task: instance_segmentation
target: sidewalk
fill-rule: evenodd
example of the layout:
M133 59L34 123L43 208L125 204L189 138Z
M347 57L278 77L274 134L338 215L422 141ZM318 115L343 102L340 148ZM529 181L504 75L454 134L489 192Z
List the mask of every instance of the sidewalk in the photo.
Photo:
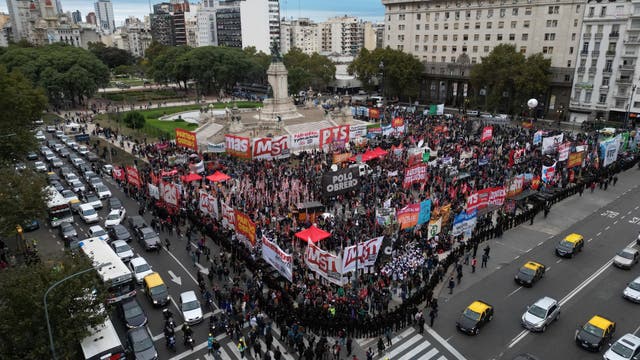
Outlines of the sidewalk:
M552 205L548 218L544 218L541 211L535 218L533 226L525 223L505 232L501 238L495 238L483 243L479 246L477 258L478 262L475 273L471 273L470 265L463 265L463 279L461 283L456 285L453 295L449 295L446 285L447 279L455 274L455 267L452 266L442 282L434 292L434 296L440 300L440 304L445 303L457 293L461 292L484 279L500 268L501 264L513 262L515 256L523 255L541 242L546 241L564 231L596 210L614 201L624 193L638 184L638 169L634 167L618 174L619 182L614 186L609 186L607 191L597 189L592 193L587 189L581 197L577 194ZM487 268L480 268L482 249L487 245L491 246L490 257Z

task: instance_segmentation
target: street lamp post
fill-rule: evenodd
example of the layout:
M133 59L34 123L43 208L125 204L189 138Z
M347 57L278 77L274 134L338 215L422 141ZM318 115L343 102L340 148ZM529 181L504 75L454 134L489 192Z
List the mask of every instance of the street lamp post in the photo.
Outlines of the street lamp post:
M54 360L57 360L53 339L53 334L51 330L51 326L49 320L47 304L47 297L49 292L56 287L62 283L68 280L88 272L93 270L97 270L105 266L111 265L111 263L104 263L97 266L86 269L70 275L56 282L49 287L45 292L43 298L44 307L45 313L45 317L48 333L51 353Z
M380 92L383 99L384 101L384 62L382 61L380 61L379 66L381 76L380 87Z

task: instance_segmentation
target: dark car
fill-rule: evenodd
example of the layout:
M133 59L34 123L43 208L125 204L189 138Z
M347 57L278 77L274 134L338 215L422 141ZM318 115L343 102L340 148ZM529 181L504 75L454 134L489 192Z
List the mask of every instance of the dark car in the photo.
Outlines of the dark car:
M93 162L98 161L100 158L95 154L96 153L90 152L86 154L86 157L88 161Z
M38 157L37 153L33 152L29 152L27 155L27 159L33 161L38 159Z
M116 197L110 197L108 201L109 203L109 211L115 210L119 210L123 208L122 202Z
M148 319L141 306L135 297L123 301L120 303L119 310L120 315L129 329L141 327L147 324Z
M161 242L159 237L157 233L150 227L143 227L136 230L137 237L139 242L147 251L157 249L161 246Z
M135 232L137 229L141 228L148 227L143 217L138 215L132 215L134 216L129 216L127 219L127 223L130 229Z
M531 287L533 283L537 281L543 277L545 272L546 268L545 266L537 262L529 261L523 265L515 276L514 278L517 283L523 286Z
M22 223L21 226L24 232L29 232L34 231L40 228L40 225L38 220L36 219L30 219L32 220L27 220Z
M555 251L558 256L571 258L572 256L583 250L584 244L584 239L582 235L574 233L568 235L556 245Z
M139 360L152 360L157 359L158 355L157 351L154 346L152 338L146 326L130 329L127 334L128 349L134 354L133 358Z
M111 241L122 240L128 242L132 241L131 240L131 235L124 225L119 224L112 227L108 228L108 233Z
M481 328L493 319L493 307L485 302L477 300L468 306L463 312L456 323L456 327L463 332L470 335L475 335L479 334Z
M577 345L589 351L600 352L605 345L610 342L615 332L615 323L603 317L596 315L591 318L587 323L576 332L575 341Z
M66 188L58 181L53 181L49 184L52 186L59 192L61 192Z
M72 224L67 222L65 222L60 225L59 230L59 234L65 241L66 244L66 240L70 240L76 238L77 238L78 235L76 230Z

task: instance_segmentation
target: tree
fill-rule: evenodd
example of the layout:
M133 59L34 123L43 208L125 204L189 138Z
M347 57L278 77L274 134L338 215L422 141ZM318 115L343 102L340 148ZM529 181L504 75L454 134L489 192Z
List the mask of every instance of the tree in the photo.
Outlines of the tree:
M190 48L185 46L179 46L175 47L161 47L154 56L151 66L150 74L154 81L159 83L166 84L172 82L176 82L180 86L182 86L181 82L183 82L186 88L186 82L189 78L189 74L183 72L184 68L184 63L180 66L177 65L179 57L189 52Z
M21 225L26 221L34 219L41 219L46 218L46 195L43 190L47 183L43 175L30 169L19 172L15 171L11 166L0 167L0 188L8 190L0 191L0 234L9 236L15 234L17 225Z
M16 46L10 46L8 50L0 56L0 64L5 64L9 71L18 69L36 85L41 87L45 90L50 102L55 106L81 104L86 99L92 97L100 87L104 87L108 84L110 75L107 67L89 51L83 49L61 44L53 44L44 46L31 48L23 48Z
M55 266L40 264L12 268L4 271L0 276L0 312L3 318L0 325L0 359L46 359L51 358L47 328L45 320L43 298L45 292L51 285L65 277L91 267L90 261L85 256L63 256ZM78 341L89 335L88 327L103 323L108 313L100 310L105 298L106 290L95 272L89 272L64 282L48 293L47 306L56 352L59 358L80 358ZM89 296L93 290L96 290L96 296Z
M504 111L512 114L531 97L536 97L545 92L549 85L550 77L550 60L545 58L540 54L534 54L527 58L521 53L517 51L514 45L500 44L494 48L488 56L482 58L482 62L473 66L471 70L471 78L472 84L476 89L485 88L486 94L486 110L494 112Z
M129 52L125 50L114 47L107 47L104 43L100 42L97 42L88 44L89 50L92 53L106 65L109 69L113 69L119 66L126 65L130 65L134 63L135 59L133 55Z
M315 53L311 55L305 54L300 49L294 48L283 56L283 61L289 73L288 75L289 93L296 93L302 90L306 90L311 87L317 90L323 90L332 82L335 77L335 65L326 57Z
M146 120L143 114L137 111L128 111L124 116L123 120L126 125L130 128L135 129L140 129L144 127Z
M37 143L31 131L35 126L34 122L42 116L42 112L46 106L46 97L41 89L34 88L31 82L19 71L7 72L6 66L0 65L0 109L4 109L0 113L0 166L10 166L17 160L25 159L28 152L36 149Z
M417 96L419 88L419 82L424 72L424 67L422 63L412 55L388 47L384 49L375 49L373 52L363 48L355 59L348 68L349 74L355 74L367 89L372 89L374 85L374 79L382 79L382 83L384 94L389 94L397 96L400 98L413 97ZM382 63L383 67L379 67Z

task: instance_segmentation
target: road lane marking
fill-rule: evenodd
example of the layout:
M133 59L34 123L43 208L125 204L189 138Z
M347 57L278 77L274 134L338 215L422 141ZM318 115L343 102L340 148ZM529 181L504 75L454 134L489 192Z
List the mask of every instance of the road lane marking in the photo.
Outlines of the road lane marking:
M509 297L516 293L517 292L522 289L522 286L519 287L507 295L507 297Z
M605 229L605 231L609 230L610 228L610 226L607 226Z
M640 332L640 327L639 325L637 329L636 327L636 329L633 333L634 335L638 333L639 330Z
M530 252L532 249L531 247L530 249L526 250L526 253Z
M613 257L610 260L592 274L562 299L557 303L562 307L583 289L587 286L608 269L610 268L613 261ZM528 330L524 330L515 336L509 344L507 348L511 348L514 346L524 338L530 332ZM628 247L632 246L635 242L635 240L626 246Z
M187 350L169 359L170 360L179 360L189 356L200 350L205 349L208 345L208 341L206 341L202 343L194 346L193 351ZM223 334L219 335L214 338L219 341L220 341L227 335L223 333ZM234 341L229 344L234 345Z
M542 241L538 243L538 246L540 246L545 242Z
M169 251L166 251L166 253L170 255L176 262L179 266L183 268L183 269L187 274L194 282L195 284L199 284L198 283L196 279L184 265Z
M623 219L627 216L625 215L624 215L620 218Z
M430 327L426 327L426 331L439 343L455 358L459 360L467 360L459 351L452 346L446 341L435 331Z
M613 223L614 225L618 223L618 220L617 220ZM624 217L625 216L621 217L624 218Z
M521 256L519 255L517 256L516 257L515 255L514 260L516 260Z
M562 262L562 259L560 259L555 262L558 263Z
M551 267L550 265L549 268L548 266L545 272L545 273L549 271L550 271Z
M602 233L603 232L598 232L596 235L596 236L600 236Z

